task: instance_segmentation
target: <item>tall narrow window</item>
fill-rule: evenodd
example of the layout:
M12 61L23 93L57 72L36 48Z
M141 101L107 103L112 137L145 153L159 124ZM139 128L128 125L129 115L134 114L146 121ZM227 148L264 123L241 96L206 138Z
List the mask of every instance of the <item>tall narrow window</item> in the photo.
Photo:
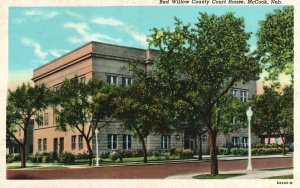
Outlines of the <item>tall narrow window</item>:
M128 77L122 77L122 85L129 86L127 85L132 85L132 78Z
M248 145L248 137L243 137L242 140L243 147L247 147Z
M42 139L38 139L38 151L41 151L42 149Z
M59 116L54 110L53 113L53 123L54 125L58 125L59 121Z
M44 138L43 141L43 151L47 151L47 138Z
M131 142L132 136L130 135L123 135L123 149L128 149L126 150L131 149L131 144L132 140Z
M161 149L169 149L170 147L170 135L162 135L161 138Z
M58 150L58 138L54 138L53 141L53 152L57 152Z
M61 137L59 140L59 153L63 153L64 151L64 137Z
M232 142L233 146L239 146L239 137L232 137Z
M49 122L48 117L48 113L44 113L44 119L43 123L44 125L48 125Z
M86 80L84 76L82 77L80 77L80 83L86 83Z
M237 89L233 89L232 88L231 93L233 96L237 96L238 92L238 90Z
M83 149L83 137L84 136L80 135L78 137L78 147L79 149Z
M241 92L240 98L242 102L247 102L248 94L248 92L244 90L242 91Z
M72 150L76 149L76 135L75 135L71 137L71 146Z
M107 83L112 84L117 84L118 80L118 77L117 76L107 75Z
M113 150L118 149L118 135L116 134L109 134L108 137L108 149L109 149Z

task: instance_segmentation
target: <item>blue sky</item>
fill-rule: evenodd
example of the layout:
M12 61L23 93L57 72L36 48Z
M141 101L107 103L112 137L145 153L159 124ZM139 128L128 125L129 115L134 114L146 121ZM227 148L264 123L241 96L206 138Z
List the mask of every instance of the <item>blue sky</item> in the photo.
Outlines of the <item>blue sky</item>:
M150 34L149 29L156 27L158 28L167 27L173 28L174 22L174 16L178 17L185 23L195 23L199 12L206 12L210 14L214 14L221 15L227 12L235 12L236 17L245 17L246 31L253 33L249 42L251 48L255 48L256 40L255 34L259 27L259 21L264 19L266 14L271 12L275 9L282 8L282 6L150 6L138 7L116 6L114 7L9 7L9 79L8 87L13 88L21 83L30 81L34 69L92 40L115 44L141 48L147 48L146 36Z

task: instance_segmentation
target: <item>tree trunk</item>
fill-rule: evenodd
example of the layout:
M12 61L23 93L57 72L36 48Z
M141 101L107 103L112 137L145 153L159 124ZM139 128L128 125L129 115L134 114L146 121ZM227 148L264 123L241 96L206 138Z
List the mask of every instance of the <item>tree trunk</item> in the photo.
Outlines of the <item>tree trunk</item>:
M282 141L283 145L283 155L286 155L285 144L285 140L280 130L279 128L278 133Z
M270 141L271 137L272 136L268 135L268 144L270 144Z
M23 142L20 146L20 150L21 148L20 152L21 156L20 155L21 161L21 168L26 168L26 151L27 135L27 130L29 123L29 118L27 118L26 124L24 126L24 132L23 130L24 134Z
M199 161L203 159L202 156L202 134L198 134L199 149L199 153L198 158Z
M93 154L93 153L89 140L86 136L84 136L88 150L89 154L89 166L92 166Z
M147 151L145 142L144 138L140 138L140 140L142 143L143 152L144 156L144 163L147 163Z
M215 130L210 127L208 127L209 137L210 154L211 166L211 175L214 176L218 175L219 174L218 170L218 166L217 151L216 143L217 133Z
M20 147L20 154L21 168L26 168L26 155L25 144L24 143L19 145Z

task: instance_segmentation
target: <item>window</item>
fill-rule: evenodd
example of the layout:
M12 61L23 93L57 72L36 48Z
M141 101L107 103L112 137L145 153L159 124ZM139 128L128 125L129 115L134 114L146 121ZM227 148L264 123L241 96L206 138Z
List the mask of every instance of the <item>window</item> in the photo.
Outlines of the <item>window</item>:
M43 141L43 151L47 151L47 138L44 138Z
M38 139L38 151L41 151L42 149L42 139Z
M53 152L57 152L58 148L58 138L54 138L53 141Z
M239 137L232 137L232 142L233 146L239 146Z
M83 137L84 136L80 135L78 137L78 147L79 149L83 149Z
M53 124L56 124L56 126L59 122L59 115L55 112L53 112Z
M60 89L60 85L57 85L53 86L53 91L58 91Z
M132 139L131 141L132 137L131 135L123 135L123 149L128 149L126 150L131 149L131 143Z
M64 149L64 139L62 136L59 140L59 153L63 153Z
M112 84L117 84L118 81L117 76L107 75L107 83Z
M231 123L234 124L236 123L236 118L234 117L231 118Z
M86 77L80 77L80 83L86 83L85 78Z
M241 93L240 98L242 102L247 102L248 94L248 92L246 91L241 91Z
M237 89L233 89L232 88L231 93L233 96L237 96L238 90Z
M242 140L243 147L247 147L248 145L248 137L243 137Z
M75 135L71 137L71 148L72 150L76 149L76 135Z
M170 135L162 135L161 140L161 148L164 149L169 149L170 147Z
M48 125L49 121L48 123L48 113L44 113L44 117L43 121L44 119L43 123L44 125Z
M108 149L115 150L113 149L118 149L118 135L116 134L109 134L108 137Z
M127 85L132 85L132 83L133 79L129 77L122 77L122 85L129 86Z

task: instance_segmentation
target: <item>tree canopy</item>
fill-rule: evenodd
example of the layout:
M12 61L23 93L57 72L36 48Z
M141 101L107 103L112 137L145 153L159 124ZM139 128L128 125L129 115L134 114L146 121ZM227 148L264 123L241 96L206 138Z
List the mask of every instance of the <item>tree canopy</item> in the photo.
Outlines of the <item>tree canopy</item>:
M15 91L8 90L8 98L6 110L7 110L6 119L6 133L11 137L13 137L16 142L20 145L21 152L21 167L26 168L26 153L27 133L29 126L31 120L35 119L38 124L42 123L40 113L45 109L51 104L52 95L50 91L44 84L32 86L28 83L29 84L23 84L17 87ZM14 135L18 128L22 131L22 138L18 138Z
M161 89L165 96L170 100L182 100L189 104L198 115L209 133L209 139L211 162L211 175L217 175L218 171L216 153L216 137L221 128L213 125L215 106L236 82L240 81L247 82L260 72L260 67L256 56L250 54L248 41L252 33L245 32L244 18L236 18L233 13L227 13L220 16L204 13L200 13L197 23L193 25L189 24L186 25L176 17L174 29L167 28L153 29L149 39L150 45L159 49L151 74L156 79L160 86L155 88L155 90ZM144 76L140 72L133 70L139 78Z
M259 30L257 34L258 37L257 48L258 53L261 58L261 62L264 64L266 69L269 73L269 79L277 79L280 73L284 73L293 76L293 69L294 47L294 14L293 7L289 6L282 9L278 9L273 12L266 15L266 19L260 22L260 26Z
M56 110L59 116L58 130L68 131L70 129L75 129L79 131L82 135L86 143L88 149L89 157L89 162L92 166L93 151L91 147L91 141L94 136L94 130L97 128L101 128L109 124L109 121L103 122L99 121L104 119L111 114L111 108L110 106L112 98L110 95L110 86L103 82L95 80L91 80L87 83L82 83L76 76L70 80L65 80L56 94L57 98L56 104L58 105Z

